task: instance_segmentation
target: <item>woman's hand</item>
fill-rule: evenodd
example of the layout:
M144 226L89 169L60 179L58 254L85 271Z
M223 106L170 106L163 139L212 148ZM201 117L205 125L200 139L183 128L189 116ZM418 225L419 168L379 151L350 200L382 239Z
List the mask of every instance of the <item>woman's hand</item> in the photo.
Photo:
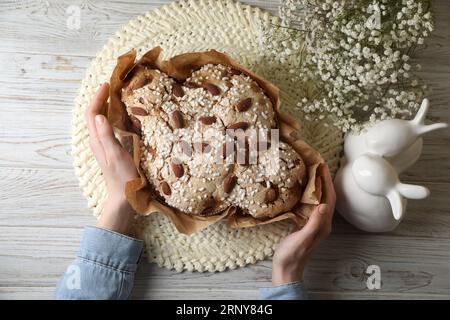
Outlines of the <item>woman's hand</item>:
M307 261L312 252L317 245L330 234L336 198L332 179L329 170L327 166L322 166L322 178L324 186L324 203L320 204L312 213L306 225L300 230L289 235L280 242L276 250L273 258L272 281L273 285L279 285L303 280L303 272Z
M100 88L93 98L85 113L89 134L89 139L90 147L102 171L108 190L109 195L105 205L104 210L96 226L125 234L128 233L134 213L125 196L125 185L129 181L139 176L132 158L130 154L123 148L115 137L111 126L106 118L100 114L102 107L108 98L109 84L105 83Z

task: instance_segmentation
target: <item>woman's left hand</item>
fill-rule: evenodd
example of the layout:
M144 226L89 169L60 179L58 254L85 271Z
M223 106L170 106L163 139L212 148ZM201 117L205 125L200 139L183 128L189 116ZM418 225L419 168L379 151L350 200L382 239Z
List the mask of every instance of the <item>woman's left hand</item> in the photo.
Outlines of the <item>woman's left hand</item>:
M100 114L102 107L108 98L109 84L105 83L100 88L95 95L87 109L85 114L89 133L89 139L90 147L102 171L108 190L108 198L105 204L104 210L96 226L115 231L127 235L134 213L125 196L125 185L129 181L139 176L132 158L130 154L124 149L114 135L113 130L106 117Z

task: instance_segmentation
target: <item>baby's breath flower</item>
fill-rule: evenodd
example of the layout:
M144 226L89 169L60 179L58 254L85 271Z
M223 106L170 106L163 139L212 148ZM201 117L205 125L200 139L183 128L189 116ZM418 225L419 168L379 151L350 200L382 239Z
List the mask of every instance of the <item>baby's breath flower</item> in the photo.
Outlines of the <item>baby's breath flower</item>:
M290 80L305 88L305 96L298 98L297 107L299 112L307 113L307 119L312 120L331 119L335 125L344 131L357 130L367 121L372 122L388 118L410 116L417 109L425 91L425 87L419 83L414 71L420 67L411 62L412 49L423 42L433 29L432 15L429 10L431 0L400 0L396 1L380 0L285 0L280 8L281 24L272 28L264 30L261 42L268 54L275 55L280 63L288 66Z

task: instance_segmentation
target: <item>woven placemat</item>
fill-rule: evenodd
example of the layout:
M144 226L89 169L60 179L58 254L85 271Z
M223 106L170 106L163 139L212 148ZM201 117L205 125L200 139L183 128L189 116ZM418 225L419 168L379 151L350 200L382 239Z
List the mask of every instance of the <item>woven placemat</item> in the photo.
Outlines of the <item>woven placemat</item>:
M88 145L88 133L84 117L85 110L91 98L101 83L108 81L115 65L117 57L133 48L137 48L139 56L159 44L164 50L164 57L168 58L181 53L214 49L226 53L243 65L268 79L282 90L283 111L291 112L299 93L298 86L290 80L288 66L281 64L278 58L261 49L261 27L278 23L278 18L257 8L245 5L229 0L184 0L167 5L132 20L111 38L92 62L82 83L73 114L72 133L72 152L76 174L89 206L97 217L101 214L107 191L103 176ZM180 234L163 214L154 214L149 217L141 218L135 232L145 241L148 260L168 269L195 271L222 271L254 263L272 255L274 248L281 238L290 233L292 225L287 221L249 228L235 230L229 229L224 221L215 224L202 231L190 236ZM323 123L307 123L297 112L297 116L303 127L301 132L304 139L323 154L329 165L332 172L336 171L340 152L342 148L342 133Z

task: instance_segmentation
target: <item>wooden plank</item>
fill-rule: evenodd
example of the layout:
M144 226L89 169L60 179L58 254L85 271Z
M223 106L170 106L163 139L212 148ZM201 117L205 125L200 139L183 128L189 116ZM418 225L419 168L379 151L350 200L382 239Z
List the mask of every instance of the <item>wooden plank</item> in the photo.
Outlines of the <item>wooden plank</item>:
M213 288L209 289L193 289L183 290L182 288L178 289L148 288L142 288L136 287L132 295L133 299L154 299L159 300L172 299L170 300L184 299L188 295L190 300L211 300L215 299L224 300L241 300L260 299L259 290L217 290ZM390 293L386 293L378 291L368 292L327 292L310 290L308 293L309 299L318 300L328 300L332 299L347 300L384 300L388 299L393 300L421 300L425 299L430 300L446 300L450 297L448 295L432 294Z
M215 299L232 300L241 300L260 299L259 290L217 290L213 288L209 289L193 289L183 290L182 288L178 289L148 288L136 288L132 295L133 299L154 299L158 300L171 299L171 300L184 299L188 295L190 300L211 300ZM327 292L310 290L308 293L309 298L315 300L328 300L332 299L347 300L384 300L388 299L393 300L421 300L425 299L430 300L446 300L450 297L447 295L422 293L412 294L407 292L403 293L385 293L381 291L365 292L344 292L340 291L332 292Z
M366 278L365 271L368 265L376 264L381 267L382 287L379 292L392 294L396 293L429 294L449 295L450 280L447 276L450 264L450 239L407 237L400 237L393 235L372 235L368 234L358 235L357 242L354 235L333 234L317 251L307 269L305 277L307 284L311 291L331 292L355 292L371 293L366 287ZM50 287L54 285L76 253L81 235L81 229L68 228L0 227L0 287ZM271 269L271 261L265 261L246 268L219 273L175 273L148 263L142 263L136 277L136 288L142 291L146 288L180 290L202 290L203 294L210 290L256 290L261 287L270 285Z
M70 0L30 1L11 1L3 1L0 7L0 28L3 32L2 37L3 42L1 50L11 52L31 52L93 56L107 40L114 33L131 19L148 11L171 2L170 0L149 1L143 0L138 1L134 0L126 3L119 1L101 1L89 2L81 4L81 28L77 30L71 30L67 28L67 8L74 3ZM449 18L447 14L450 10L450 4L444 0L433 1L437 24L432 39L436 43L432 46L437 52L437 56L430 54L434 61L442 61L450 53L440 44L440 40L449 38L450 32L447 27ZM258 6L274 13L278 12L279 0L245 0L240 2Z
M225 299L236 299L240 300L257 299L259 298L257 290L219 290L209 289L191 290L193 289L185 290L181 288L164 290L155 288L151 289L138 287L133 291L132 299L146 299L159 300L172 299L176 300L183 299L183 301L187 297L192 297L192 300ZM54 294L54 287L0 287L0 299L17 300L25 300L23 299L41 300L52 299Z
M56 56L40 54L22 54L0 53L0 59L13 62L0 65L0 72L6 76L0 82L0 108L2 115L0 122L0 166L31 168L48 167L66 169L72 168L72 160L70 153L71 110L77 93L79 84L84 74L84 68L91 60L87 58ZM404 176L409 181L442 182L450 181L442 172L449 170L450 149L440 147L450 143L450 130L433 133L425 137L425 144L424 153L420 161ZM438 103L432 107L432 115L436 118L443 119L447 106L442 103ZM441 86L434 93L444 96L444 100L450 101L450 91L445 86ZM450 82L450 64L441 68L446 70L447 82Z
M27 127L20 121L16 118L12 112L3 112L0 121L0 126L4 125L16 129L0 131L0 167L17 168L51 168L73 170L70 139L68 132L70 132L70 120L65 116L58 114L51 114L46 116L45 112L37 115L26 113L21 120L27 120L28 125ZM445 144L438 145L426 144L422 155L418 162L410 169L401 176L405 181L426 183L437 182L450 182L450 177L444 172L449 172L450 164L450 148L447 148ZM45 130L41 128L48 126ZM51 123L46 123L50 119Z
M0 168L0 180L3 182L0 187L0 226L55 226L64 228L77 226L82 227L86 224L91 224L97 222L96 221L87 205L87 200L83 197L82 192L78 185L78 179L76 178L73 170Z
M49 167L63 169L70 169L72 165L70 138L71 127L69 114L45 112L25 112L20 117L12 110L3 111L0 120L0 151L0 166L29 168L38 167Z
M169 1L136 0L132 2L114 1L99 1L82 4L82 27L79 31L67 30L65 10L73 1L3 1L0 7L1 59L8 62L0 65L0 71L3 76L0 80L0 177L3 181L0 193L0 298L52 298L55 283L77 252L83 225L95 222L86 206L73 173L70 155L70 114L80 81L91 59L111 35L135 16ZM356 230L337 216L335 220L333 234L314 256L305 277L312 298L393 299L438 299L449 298L450 279L446 279L450 266L448 229L450 222L449 188L450 130L426 136L423 156L416 166L404 175L405 180L423 183L430 187L432 194L428 200L410 202L405 220L395 232L381 235L366 234ZM176 299L189 297L197 299L226 298L248 299L257 297L257 289L270 283L271 262L265 261L254 266L216 274L183 273L179 274L145 263L141 265L136 281L135 298ZM443 0L435 0L436 30L423 48L418 51L416 59L424 67L421 76L431 84L432 121L449 121L450 89L450 31L447 27L449 21L450 3ZM371 264L378 264L382 271L383 288L375 293L366 289L364 269ZM274 10L279 0L262 1L254 0L246 2Z
M10 62L0 64L0 73L6 75L0 79L0 108L1 112L0 123L0 165L4 166L25 167L37 167L70 168L72 161L70 154L71 112L78 89L86 67L89 62L89 58L83 58L42 55L7 53L0 53L0 60Z
M416 294L412 294L407 292L395 293L387 293L381 292L377 290L369 293L363 292L332 292L314 291L310 291L309 295L311 299L330 300L334 299L345 300L446 300L450 297L444 293L443 295L431 293L424 294L420 293Z
M0 167L0 180L3 182L0 187L0 226L55 227L79 227L96 222L87 206L87 200L83 197L73 170L42 168L16 168ZM450 226L450 204L448 200L448 194L450 194L450 183L425 183L431 190L430 198L419 201L409 201L406 218L396 231L396 235L408 236L448 238L448 230ZM336 225L334 233L340 234L360 234L345 222L338 218L334 221Z
M402 179L406 182L412 182L426 184L433 182L450 182L450 149L446 143L436 144L428 143L429 139L428 137L425 141L423 152L419 160L409 169L401 175ZM435 135L439 142L445 142L440 139L440 134L436 133Z
M208 289L193 290L195 289L184 290L181 288L174 289L152 288L135 288L131 299L141 299L162 300L166 299L179 300L184 300L187 296L192 300L206 300L213 299L238 300L259 299L257 290L220 290ZM313 299L348 299L355 300L378 299L401 299L412 300L433 299L437 300L448 299L448 295L430 294L413 294L409 293L395 294L384 293L377 291L372 293L350 292L324 292L310 291L309 296ZM37 300L52 299L54 292L54 287L0 287L0 299L22 300L27 299Z
M111 36L130 20L151 10L173 1L167 0L155 0L149 1L145 0L121 1L106 1L84 2L79 5L81 17L80 30L75 30L67 28L67 20L70 15L66 10L75 3L69 0L25 1L12 1L3 1L0 7L0 30L2 30L2 51L13 52L33 52L83 56L95 56L95 54ZM276 12L279 2L278 0L268 0L262 1L250 0L242 2Z

